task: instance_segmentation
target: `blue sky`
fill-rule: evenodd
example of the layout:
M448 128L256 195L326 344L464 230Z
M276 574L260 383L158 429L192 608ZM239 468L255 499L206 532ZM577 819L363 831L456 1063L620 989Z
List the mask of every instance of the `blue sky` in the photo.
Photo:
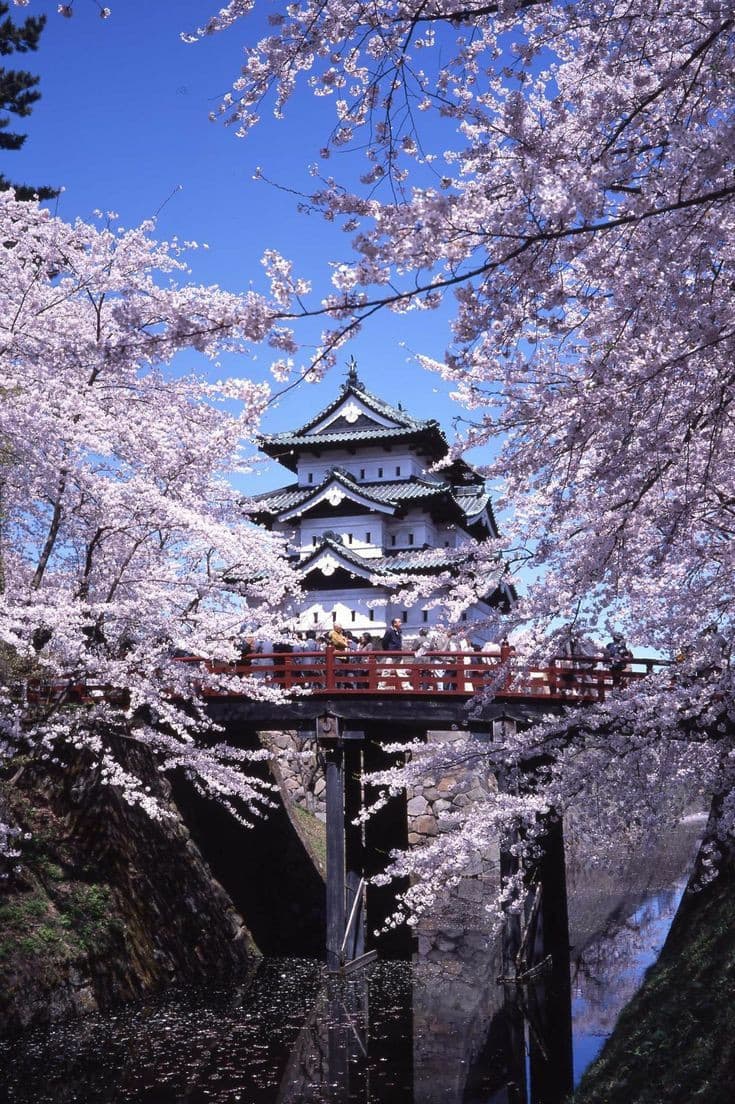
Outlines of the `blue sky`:
M210 248L191 257L193 279L235 290L262 286L260 258L268 246L295 260L297 271L327 291L330 261L348 256L349 239L317 217L298 214L295 197L252 178L259 165L271 179L294 189L309 188L308 165L314 161L331 119L332 103L315 100L304 91L281 123L266 115L253 137L238 139L232 130L208 118L240 67L242 46L266 33L262 16L191 46L181 41L178 34L200 25L218 6L214 0L109 0L113 16L103 21L93 0L76 0L72 20L57 16L55 3L31 0L27 8L11 10L15 17L45 11L49 17L38 52L27 56L27 68L40 75L42 98L29 119L18 121L29 134L23 151L3 155L5 175L28 183L64 186L56 210L65 219L89 218L94 208L117 211L124 225L134 225L158 212L158 234L206 242ZM451 421L462 409L448 400L449 386L412 363L411 354L419 351L440 357L448 339L447 312L409 316L379 315L343 353L343 361L353 352L366 385L393 403L400 401L417 417L437 417L451 437ZM330 399L341 381L342 371L322 384L292 391L269 416L264 428L274 431L295 426ZM266 377L269 351L253 349L253 360L223 362L227 373ZM278 470L261 478L263 487L286 481ZM200 370L208 366L192 359L190 366Z

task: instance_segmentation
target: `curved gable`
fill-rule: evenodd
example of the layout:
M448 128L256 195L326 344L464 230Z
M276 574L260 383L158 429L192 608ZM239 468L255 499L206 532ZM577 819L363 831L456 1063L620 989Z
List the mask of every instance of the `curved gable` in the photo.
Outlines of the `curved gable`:
M341 430L374 428L378 429L391 428L402 428L406 426L396 420L388 418L372 410L358 395L352 393L347 395L328 416L309 426L309 432L316 434Z
M278 514L278 521L283 522L303 514L322 504L326 504L334 508L340 507L346 502L352 502L361 509L390 516L395 513L395 505L379 499L336 472L332 472L310 493L295 504Z

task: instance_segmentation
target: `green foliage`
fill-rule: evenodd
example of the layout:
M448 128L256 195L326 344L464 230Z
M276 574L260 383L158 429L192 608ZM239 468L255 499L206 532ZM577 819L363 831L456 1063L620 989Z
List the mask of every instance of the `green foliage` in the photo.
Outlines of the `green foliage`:
M38 89L39 78L25 70L0 67L0 150L19 150L25 141L27 135L10 130L11 117L24 118L28 116L41 95ZM45 17L28 17L21 23L16 23L8 15L10 5L0 0L0 56L36 51L45 22ZM42 199L48 199L58 195L58 190L44 186L35 188L24 185L12 184L4 174L0 173L0 191L14 186L18 199L29 199L37 195Z
M12 787L6 782L0 784L0 798L13 812L14 818L31 837L22 841L21 874L0 892L0 989L3 984L3 967L15 969L26 959L37 959L42 971L53 973L57 965L87 955L102 957L119 941L124 930L110 888L99 876L86 870L68 850L63 839L63 825L42 801L34 800L18 786Z
M45 879L56 881L62 881L65 876L64 872L61 866L45 858L39 859L39 871Z
M15 895L6 902L0 906L0 925L4 928L15 928L22 931L32 922L46 915L49 907L47 898L39 892Z
M99 884L74 883L64 901L62 923L73 931L80 944L89 952L99 952L107 945L111 937L121 931L121 925L114 917L113 900L108 886Z
M120 936L124 928L116 915L112 895L107 885L57 881L52 898L40 888L27 892L12 893L0 906L0 929L3 934L0 944L0 963L26 958L37 958L49 967L56 960L77 958L80 954L103 955Z

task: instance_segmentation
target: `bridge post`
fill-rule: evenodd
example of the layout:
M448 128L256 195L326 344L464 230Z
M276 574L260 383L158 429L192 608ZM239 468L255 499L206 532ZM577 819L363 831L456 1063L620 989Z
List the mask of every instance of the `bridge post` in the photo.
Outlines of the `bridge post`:
M327 850L326 863L327 867L326 892L326 947L327 967L329 972L337 972L341 966L341 947L346 924L345 902L344 761L344 752L342 746L336 746L326 751L326 802Z
M365 952L365 892L363 884L365 865L364 824L353 824L363 807L362 784L362 765L363 755L361 743L348 741L345 745L345 851L347 902L348 913L355 907L355 914L346 948L346 961L358 958ZM356 903L358 893L361 899Z
M337 973L342 965L342 946L346 921L345 890L344 756L344 747L342 737L342 721L329 714L317 719L317 739L324 750L326 782L326 864L327 868L326 887L326 952L327 970L331 973Z

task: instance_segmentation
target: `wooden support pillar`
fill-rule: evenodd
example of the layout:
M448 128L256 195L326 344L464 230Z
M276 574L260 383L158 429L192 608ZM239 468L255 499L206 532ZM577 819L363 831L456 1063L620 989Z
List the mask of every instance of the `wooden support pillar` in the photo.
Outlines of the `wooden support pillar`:
M338 972L342 964L341 948L346 924L345 893L345 836L344 813L344 751L342 745L335 743L325 751L326 783L327 880L326 893L326 952L327 968L330 973Z
M317 719L317 740L324 756L326 787L327 880L326 893L326 950L327 968L330 973L337 973L346 964L364 953L365 908L361 907L365 892L362 880L365 873L364 860L364 826L351 823L362 809L362 747L364 732L360 730L347 730L342 719L331 713L326 713Z
M363 882L365 867L364 825L353 823L363 808L363 785L362 780L363 758L362 745L357 742L346 742L345 747L345 835L347 914L354 917L345 948L345 957L348 962L362 955L365 950L365 890Z

